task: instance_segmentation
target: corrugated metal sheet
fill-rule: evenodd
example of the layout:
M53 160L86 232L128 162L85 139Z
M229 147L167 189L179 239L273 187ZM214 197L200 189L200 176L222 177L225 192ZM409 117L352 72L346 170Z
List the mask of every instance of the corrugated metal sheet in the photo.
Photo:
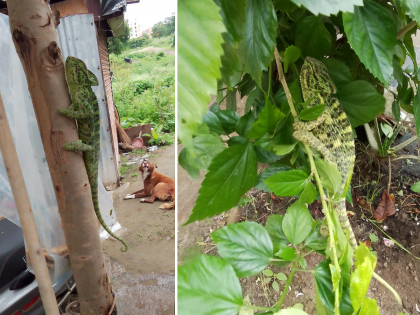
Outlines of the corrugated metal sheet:
M105 99L105 93L98 46L96 29L93 16L92 14L83 14L79 15L69 16L60 19L60 23L57 28L57 34L64 61L69 56L77 57L85 62L89 70L95 74L99 81L99 87L92 87L98 99L101 122L101 128L100 132L101 142L101 146L99 166L99 176L104 186L108 186L115 187L117 184L118 174L112 145L107 105Z

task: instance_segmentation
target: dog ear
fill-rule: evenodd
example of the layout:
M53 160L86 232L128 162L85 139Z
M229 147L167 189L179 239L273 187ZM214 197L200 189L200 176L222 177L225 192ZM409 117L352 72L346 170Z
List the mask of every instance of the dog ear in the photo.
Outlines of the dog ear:
M158 168L157 164L154 164L155 168Z

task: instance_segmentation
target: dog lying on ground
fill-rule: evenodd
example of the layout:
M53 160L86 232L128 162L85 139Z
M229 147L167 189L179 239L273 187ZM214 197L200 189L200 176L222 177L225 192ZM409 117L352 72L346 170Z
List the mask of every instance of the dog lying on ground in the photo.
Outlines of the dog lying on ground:
M175 208L175 181L172 179L156 171L157 165L154 164L145 159L140 164L138 168L141 173L142 177L144 181L144 189L129 194L124 197L125 200L130 199L138 198L142 198L140 202L153 203L155 199L163 201L171 201L171 202L162 204L159 208L167 210ZM144 179L144 171L148 175ZM147 200L141 197L147 197L150 196Z

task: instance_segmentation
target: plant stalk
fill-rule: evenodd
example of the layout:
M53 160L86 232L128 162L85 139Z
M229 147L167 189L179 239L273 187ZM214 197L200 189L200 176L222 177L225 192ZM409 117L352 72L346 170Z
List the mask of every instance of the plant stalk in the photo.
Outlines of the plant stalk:
M279 310L282 303L287 293L288 289L290 285L295 271L298 263L298 259L296 259L289 276L285 286L278 302L275 306L276 309Z

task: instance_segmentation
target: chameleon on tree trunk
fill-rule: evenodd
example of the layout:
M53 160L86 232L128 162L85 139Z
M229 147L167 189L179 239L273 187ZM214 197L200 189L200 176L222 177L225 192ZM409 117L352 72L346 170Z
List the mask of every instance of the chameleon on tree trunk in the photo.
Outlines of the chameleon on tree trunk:
M98 80L94 74L90 71L82 60L69 56L66 60L65 68L67 83L69 87L72 103L67 109L61 109L57 111L63 115L77 120L79 140L72 142L68 142L63 145L64 149L70 151L78 151L83 152L84 161L89 181L91 187L92 199L96 216L103 227L111 236L120 241L125 245L125 250L121 249L124 253L128 250L128 245L123 239L115 235L106 224L103 219L100 212L98 198L98 169L100 145L100 126L99 107L97 99L91 87L92 86L98 86Z
M311 100L309 106L313 106L319 104L325 104L325 110L317 119L307 122L296 122L293 124L295 131L293 135L296 139L317 150L323 155L325 161L336 166L341 175L342 183L339 193L340 199L334 206L338 213L340 223L344 231L348 229L350 233L349 241L353 248L357 248L357 243L354 234L350 225L346 210L345 198L342 193L349 187L355 159L355 150L353 133L351 125L345 113L341 107L338 100L332 95L337 92L334 83L329 76L326 66L320 61L313 58L307 57L301 69L300 78L303 97L305 101Z

